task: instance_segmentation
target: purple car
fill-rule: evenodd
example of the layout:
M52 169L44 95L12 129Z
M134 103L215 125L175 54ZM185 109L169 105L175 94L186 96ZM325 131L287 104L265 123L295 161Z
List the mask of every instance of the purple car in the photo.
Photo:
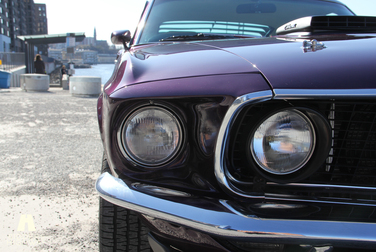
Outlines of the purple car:
M100 236L100 251L152 251L157 252L196 251L350 251L373 250L376 246L376 18L357 16L338 0L149 0L146 4L138 27L133 37L129 31L120 31L112 33L112 43L124 45L124 50L119 51L113 75L105 85L98 101L98 121L104 148L102 172L96 183L96 188L101 197L99 218Z

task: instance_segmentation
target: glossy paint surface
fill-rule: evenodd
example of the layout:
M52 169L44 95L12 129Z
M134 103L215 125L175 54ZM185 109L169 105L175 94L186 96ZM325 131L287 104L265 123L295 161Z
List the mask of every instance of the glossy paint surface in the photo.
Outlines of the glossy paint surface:
M274 89L351 89L372 88L373 82L376 77L376 50L375 46L376 38L369 36L357 36L339 35L337 36L319 36L303 38L280 37L275 38L207 41L186 43L159 43L147 46L134 47L129 52L125 52L119 65L119 70L112 84L105 87L109 94L126 86L153 81L180 79L191 77L221 75L245 73L262 73ZM326 46L321 50L305 52L303 48L303 41L309 41L315 38ZM185 89L179 81L169 88L174 90ZM226 85L231 86L231 82Z
M290 37L282 37L267 39L268 43L250 44L243 40L243 46L226 47L226 50L243 57L256 66L266 77L274 89L361 89L374 88L374 81L376 78L376 38L372 36L356 35L352 36L348 35L325 35L302 38ZM303 41L310 41L313 39L323 43L325 47L321 50L306 52L303 47ZM219 41L215 41L210 44L216 46L223 47ZM286 43L278 43L282 41L286 41Z
M121 84L117 87L105 86L105 90L115 91L124 86L147 82L164 80L213 75L220 75L244 73L257 73L258 71L247 61L231 53L226 52L218 48L216 48L199 43L162 43L146 46L140 46L132 48L129 52L124 53L119 64L119 72L115 78L114 84ZM181 87L177 82L173 88L177 90Z

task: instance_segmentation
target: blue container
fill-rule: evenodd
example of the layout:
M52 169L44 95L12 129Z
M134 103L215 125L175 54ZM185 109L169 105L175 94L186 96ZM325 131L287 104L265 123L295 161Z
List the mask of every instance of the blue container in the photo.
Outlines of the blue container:
M8 88L10 87L11 73L9 72L0 70L0 88Z

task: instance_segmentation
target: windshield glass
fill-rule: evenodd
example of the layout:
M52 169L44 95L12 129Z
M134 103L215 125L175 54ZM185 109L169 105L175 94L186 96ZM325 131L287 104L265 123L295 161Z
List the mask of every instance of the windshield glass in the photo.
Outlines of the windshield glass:
M267 37L275 34L276 29L280 26L288 22L301 17L318 15L322 16L329 15L355 15L347 8L342 4L327 1L317 0L155 0L150 13L143 30L139 42L141 44L162 41L167 38L194 36L199 40L205 37L196 34L203 34L230 35L250 37Z

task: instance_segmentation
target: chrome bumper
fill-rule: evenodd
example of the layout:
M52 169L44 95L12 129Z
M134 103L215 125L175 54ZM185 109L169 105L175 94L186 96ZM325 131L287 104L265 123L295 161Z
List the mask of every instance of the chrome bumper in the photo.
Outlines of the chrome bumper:
M205 203L206 208L171 201L152 196L138 191L129 187L120 179L114 177L108 173L104 173L98 179L96 183L96 189L102 198L112 203L148 216L160 219L203 232L219 237L231 239L239 239L250 242L266 242L281 243L304 244L328 245L352 247L373 248L376 246L376 224L368 223L338 222L328 221L289 220L279 219L264 219L253 216L252 217L243 215L233 210L224 201L213 202L207 199Z

